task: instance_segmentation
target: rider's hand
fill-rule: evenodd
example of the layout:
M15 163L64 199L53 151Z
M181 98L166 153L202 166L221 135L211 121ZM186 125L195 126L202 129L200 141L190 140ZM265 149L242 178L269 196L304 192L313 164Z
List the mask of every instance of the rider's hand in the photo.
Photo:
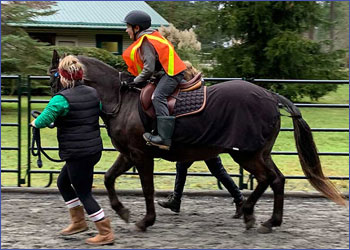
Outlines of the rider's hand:
M32 128L33 127L37 127L35 125L35 120L37 119L34 119L31 123Z
M121 88L128 87L128 82L126 81L121 81Z

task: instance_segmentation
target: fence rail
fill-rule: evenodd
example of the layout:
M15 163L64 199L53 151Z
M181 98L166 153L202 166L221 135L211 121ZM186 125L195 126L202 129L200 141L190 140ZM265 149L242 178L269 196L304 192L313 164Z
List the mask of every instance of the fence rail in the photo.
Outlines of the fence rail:
M31 169L31 148L30 144L31 140L31 128L30 123L31 119L31 105L33 104L48 103L48 100L31 99L31 80L46 80L51 79L47 76L28 76L25 86L27 90L28 104L27 114L28 128L27 168L27 185L31 187L31 174L49 174L49 180L46 186L50 186L52 184L53 174L58 174L60 170L43 170ZM20 145L20 137L21 125L20 120L21 112L20 108L21 104L21 90L24 85L21 85L21 76L1 76L2 79L18 79L18 84L19 95L17 100L0 100L3 102L17 102L19 106L18 113L18 123L5 123L0 125L5 126L12 126L17 127L19 136L18 147L1 147L2 150L19 150L18 163L18 170L6 169L1 169L1 172L5 172L18 173L18 186L25 183L20 174L21 170ZM257 83L272 83L295 84L349 84L349 81L345 80L303 80L269 79L257 79L235 78L204 78L204 81L213 82L220 82L232 80L246 80ZM239 177L239 185L241 189L248 188L249 183L252 190L254 183L253 184L254 176L245 176L242 168L241 167L238 174L230 174L231 177ZM302 108L349 108L349 104L317 104L299 103L295 106ZM349 128L311 128L312 133L313 132L342 133L349 132ZM348 156L349 152L319 152L319 155L326 156ZM297 155L297 152L281 151L273 151L272 155ZM176 175L176 172L155 172L154 175L163 176ZM348 180L350 176L329 176L330 179L337 180ZM199 173L189 172L188 176L213 176L209 173ZM306 176L284 176L288 179L306 179ZM138 175L134 167L134 169L123 174L127 175ZM42 149L49 151L57 151L58 147L45 147ZM281 131L286 132L291 132L295 130L292 128L281 128ZM104 148L103 151L117 151L113 148ZM95 171L95 174L104 174L104 171ZM244 183L244 177L248 177L248 182ZM103 128L106 125L99 125ZM218 183L219 188L221 188L220 184Z

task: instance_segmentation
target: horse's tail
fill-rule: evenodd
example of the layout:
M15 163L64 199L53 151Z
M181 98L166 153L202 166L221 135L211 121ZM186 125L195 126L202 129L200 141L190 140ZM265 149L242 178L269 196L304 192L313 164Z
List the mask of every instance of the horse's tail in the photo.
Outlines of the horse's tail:
M347 204L343 197L339 191L328 178L324 176L321 166L320 161L315 143L309 126L304 119L303 119L299 110L291 101L286 98L282 96L277 94L278 99L281 104L285 107L287 112L290 113L293 120L294 130L294 135L299 158L302 169L305 175L308 179L312 186L317 190L336 203L342 205L346 206Z

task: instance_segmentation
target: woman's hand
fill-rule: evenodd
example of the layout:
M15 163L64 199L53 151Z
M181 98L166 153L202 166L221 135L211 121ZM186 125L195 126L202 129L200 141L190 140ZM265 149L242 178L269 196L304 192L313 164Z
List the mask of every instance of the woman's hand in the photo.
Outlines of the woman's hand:
M34 119L31 123L32 128L33 127L37 127L35 125L35 120L37 119Z

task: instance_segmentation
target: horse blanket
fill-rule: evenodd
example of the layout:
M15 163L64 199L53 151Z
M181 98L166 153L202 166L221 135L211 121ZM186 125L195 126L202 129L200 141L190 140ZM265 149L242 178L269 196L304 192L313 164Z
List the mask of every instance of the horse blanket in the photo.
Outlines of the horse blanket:
M271 133L276 123L280 118L277 97L272 93L263 88L249 82L237 80L217 84L207 88L207 101L205 109L199 113L193 115L176 118L175 130L173 137L173 142L189 144L215 146L242 151L253 151L257 150L263 146Z

